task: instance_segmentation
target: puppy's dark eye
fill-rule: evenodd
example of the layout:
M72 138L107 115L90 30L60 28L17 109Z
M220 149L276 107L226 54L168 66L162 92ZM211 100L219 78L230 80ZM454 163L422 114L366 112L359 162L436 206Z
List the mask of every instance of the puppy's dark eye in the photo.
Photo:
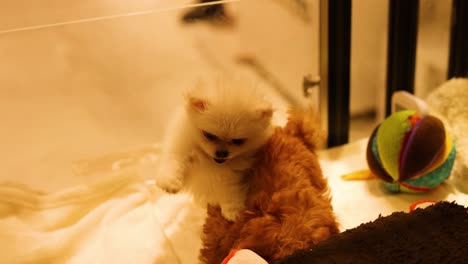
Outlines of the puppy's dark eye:
M214 141L218 139L218 137L212 134L205 131L202 131L203 134L205 138L211 141Z
M232 139L231 142L235 145L241 145L245 143L246 139Z

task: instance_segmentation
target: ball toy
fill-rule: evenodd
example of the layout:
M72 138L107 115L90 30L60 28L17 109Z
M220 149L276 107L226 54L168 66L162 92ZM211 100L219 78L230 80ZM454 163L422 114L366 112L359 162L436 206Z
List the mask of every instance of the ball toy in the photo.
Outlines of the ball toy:
M367 145L366 157L369 168L373 174L382 179L386 188L393 192L408 192L415 193L427 191L437 186L449 177L454 163L456 152L455 144L446 130L441 120L436 117L429 115L421 116L416 111L410 110L406 110L393 113L379 125L374 130Z

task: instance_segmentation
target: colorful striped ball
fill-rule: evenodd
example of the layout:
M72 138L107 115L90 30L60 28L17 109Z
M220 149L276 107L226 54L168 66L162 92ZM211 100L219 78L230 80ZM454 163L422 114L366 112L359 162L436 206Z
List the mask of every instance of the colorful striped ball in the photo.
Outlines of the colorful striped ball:
M456 148L454 143L441 121L437 118L431 115L421 116L413 110L406 110L405 111L395 112L374 129L367 146L367 151L366 156L368 165L373 174L374 174L384 181L384 186L392 192L410 192L415 193L427 191L437 186L449 177L454 163L456 152Z

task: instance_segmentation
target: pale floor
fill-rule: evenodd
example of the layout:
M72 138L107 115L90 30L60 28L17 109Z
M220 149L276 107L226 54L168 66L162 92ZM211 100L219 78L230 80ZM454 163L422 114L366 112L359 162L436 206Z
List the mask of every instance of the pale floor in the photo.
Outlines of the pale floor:
M370 114L368 115L364 115L356 116L351 118L350 123L349 140L350 142L354 142L363 139L368 138L371 134L373 130L377 125L378 121L374 115Z

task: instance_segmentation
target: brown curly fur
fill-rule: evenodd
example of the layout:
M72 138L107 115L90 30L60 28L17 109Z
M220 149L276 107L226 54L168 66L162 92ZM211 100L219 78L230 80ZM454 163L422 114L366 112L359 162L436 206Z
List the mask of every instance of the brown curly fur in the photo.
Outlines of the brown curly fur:
M203 247L200 252L200 259L203 263L212 264L219 264L228 254L231 249L242 248L252 250L264 258L269 263L275 263L298 250L307 248L339 232L338 226L332 208L327 182L324 178L316 154L316 150L323 141L324 136L318 125L316 115L290 111L288 122L284 128L276 128L274 134L261 151L250 182L250 190L246 203L246 208L235 223L228 222L221 216L219 207L208 207L208 215L203 230Z

